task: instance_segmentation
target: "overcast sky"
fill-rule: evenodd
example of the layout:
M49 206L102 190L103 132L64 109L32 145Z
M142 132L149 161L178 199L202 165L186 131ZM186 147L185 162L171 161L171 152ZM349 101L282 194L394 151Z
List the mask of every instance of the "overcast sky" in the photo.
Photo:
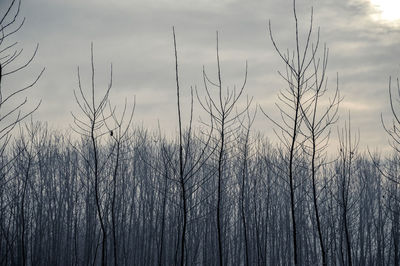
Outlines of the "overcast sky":
M46 67L45 75L30 93L31 102L42 100L40 108L35 114L35 119L49 122L52 127L67 128L72 121L70 112L78 109L73 97L73 89L77 88L77 66L81 67L84 86L89 87L90 42L94 43L98 90L102 91L107 86L110 63L113 63L114 75L112 97L114 103L122 103L125 97L132 103L136 94L136 106L135 123L150 128L156 128L158 119L166 132L175 132L176 119L172 25L176 29L180 67L181 85L184 97L183 101L188 101L190 86L197 86L198 90L202 91L202 66L215 78L215 63L216 31L219 30L223 83L227 86L241 85L244 73L245 61L248 60L248 81L244 93L255 98L254 106L259 105L272 116L279 117L274 106L279 91L286 85L276 72L285 68L273 47L267 33L268 20L271 20L274 36L280 47L284 49L294 49L294 23L290 0L217 0L118 0L114 1L98 0L79 1L75 0L23 0L21 14L27 19L23 29L14 36L28 56L33 50L37 42L41 45L34 64L13 82L26 82L34 77L41 67ZM342 117L337 125L342 126L350 110L353 128L359 128L362 147L378 148L382 150L387 146L387 137L380 123L380 113L390 122L387 87L389 76L400 76L400 24L383 19L384 15L367 0L297 0L298 12L304 36L310 17L310 8L314 6L314 25L321 27L320 38L329 48L329 87L335 88L336 73L339 73L339 88L344 99L340 107ZM272 124L259 111L254 129L272 137Z

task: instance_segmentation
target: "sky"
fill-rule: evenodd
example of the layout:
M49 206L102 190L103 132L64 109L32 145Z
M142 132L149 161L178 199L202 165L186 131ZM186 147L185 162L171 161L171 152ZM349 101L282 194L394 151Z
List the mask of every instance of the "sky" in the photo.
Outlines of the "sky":
M72 90L77 89L77 67L80 66L83 88L90 89L90 46L93 41L98 95L106 88L109 81L111 62L113 66L113 87L111 93L112 103L122 105L125 98L131 106L136 96L136 105L134 123L152 129L157 128L158 123L169 134L174 134L177 128L176 97L172 25L176 32L180 76L185 122L188 118L188 104L190 100L190 88L197 88L201 96L204 91L202 72L203 66L212 79L216 77L216 31L219 31L219 47L224 87L240 86L244 77L246 59L248 63L248 75L242 105L246 100L246 95L254 98L252 108L260 107L274 118L280 119L275 105L279 91L287 85L277 72L284 70L284 64L274 49L268 34L268 21L271 21L274 38L282 50L294 49L294 22L291 0L218 0L117 0L113 1L99 0L78 1L48 0L22 0L21 17L27 18L24 27L8 41L18 41L27 60L38 42L39 50L34 62L27 68L3 83L16 87L28 83L45 66L45 73L35 87L26 93L31 106L41 100L41 106L34 115L35 120L47 121L52 128L68 129L72 123L71 111L79 114ZM389 77L400 77L400 22L394 10L399 10L399 4L386 0L297 0L297 9L300 25L300 37L303 42L310 19L311 6L314 11L314 28L320 27L320 41L329 47L328 86L332 91L336 86L336 78L338 74L340 94L344 98L340 105L340 120L333 128L332 142L335 143L337 127L342 127L350 112L352 128L360 131L360 147L385 151L388 146L388 138L381 124L381 114L387 123L391 121L388 93ZM259 110L254 125L254 131L263 133L274 141L273 125ZM195 122L205 115L195 102ZM8 0L1 0L0 9L4 13L4 5Z

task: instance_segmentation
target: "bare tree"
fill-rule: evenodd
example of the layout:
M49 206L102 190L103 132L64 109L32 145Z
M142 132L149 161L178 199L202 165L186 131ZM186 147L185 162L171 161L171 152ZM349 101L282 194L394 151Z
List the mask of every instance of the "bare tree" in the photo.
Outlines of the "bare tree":
M289 184L292 228L293 258L294 264L298 266L298 249L296 215L296 200L295 196L296 184L296 158L298 158L303 144L307 138L302 137L301 131L304 121L304 110L308 110L310 103L310 99L306 96L314 88L314 83L310 81L316 74L312 67L319 44L319 30L315 46L312 48L313 14L311 10L311 20L308 32L306 34L305 42L302 50L300 40L299 25L296 8L296 1L293 0L293 12L295 23L295 49L291 52L283 53L276 43L272 33L271 21L269 24L269 36L276 51L284 63L286 71L286 73L277 72L287 84L287 88L281 91L278 97L281 103L277 105L282 121L278 122L272 118L262 110L266 117L279 129L279 133L275 131L276 135L287 150L288 168L287 173Z
M14 159L21 155L19 153L11 154L7 154L6 149L11 139L11 133L16 126L35 111L39 107L40 102L30 110L24 112L24 108L28 102L27 98L20 100L25 92L36 84L44 72L44 68L34 77L33 81L18 88L13 88L4 81L10 80L14 76L28 67L34 59L38 50L38 44L30 57L24 60L22 64L17 62L23 59L23 49L18 47L18 42L9 42L8 40L18 33L25 21L26 18L20 19L20 12L21 0L14 0L4 3L5 8L0 11L0 155L1 161L0 168L0 172L5 173ZM5 208L1 199L0 208L0 218L1 224L0 239L6 238L8 245L7 252L11 252L11 241L2 223L5 219L3 212ZM6 185L15 177L7 178L5 174L1 174L0 179L0 198L3 199ZM21 201L21 212L22 228L24 228L25 218L23 212L25 205L26 185L24 185ZM23 247L22 258L22 265L27 264L26 255L24 233L22 233L21 246ZM22 153L26 150L22 147L17 151ZM28 181L24 179L24 184ZM6 264L8 259L5 259Z
M382 175L391 183L390 187L387 192L388 196L388 205L392 218L393 223L392 230L392 235L394 243L394 265L400 265L399 248L398 240L400 239L400 232L398 224L399 220L399 196L398 187L400 183L398 171L398 166L400 151L400 120L398 106L400 94L400 85L399 78L395 78L395 91L393 94L393 84L392 77L389 77L388 91L390 108L392 116L392 120L390 124L385 124L382 113L381 116L381 121L384 129L390 138L389 143L394 152L391 158L386 159L389 161L387 166L379 164L377 160L370 154L370 156Z
M114 265L117 266L118 264L118 243L116 235L117 227L116 201L117 185L117 178L119 173L121 156L121 151L122 147L129 139L128 131L132 123L135 107L136 102L134 99L134 103L129 114L127 108L127 100L125 100L124 106L120 117L117 116L116 111L116 107L112 108L109 101L109 114L105 116L104 112L102 113L104 124L107 128L110 135L114 142L115 147L113 147L115 160L115 163L112 175L112 190L111 209L112 231L113 243L114 261ZM111 123L107 123L107 116L112 120Z
M185 253L185 249L187 225L187 218L189 209L188 206L188 198L197 190L199 186L205 180L196 180L194 185L189 185L189 183L197 174L202 167L213 153L216 147L214 148L210 147L210 140L211 142L214 127L213 124L207 133L206 133L204 142L198 155L195 154L193 148L194 143L192 134L193 126L193 89L191 89L190 115L186 135L184 132L182 120L179 77L178 64L178 57L175 30L173 27L174 54L175 56L175 75L177 99L177 112L178 116L179 140L178 144L179 154L177 174L177 181L180 187L180 191L182 208L182 213L183 219L180 243L180 265L183 266L186 260Z
M101 172L103 169L100 163L100 138L106 134L110 134L110 132L104 130L106 117L104 117L104 109L106 108L110 91L112 86L112 66L111 64L110 77L110 81L104 94L99 98L101 99L97 102L95 91L95 71L93 51L93 42L91 45L91 91L90 96L85 95L82 87L79 68L78 69L78 94L74 89L74 94L76 102L78 105L83 117L81 118L72 113L74 121L74 126L72 129L85 139L89 139L91 146L91 151L88 159L81 151L81 154L90 167L90 171L94 179L94 192L97 214L100 224L102 235L102 241L101 264L106 265L107 236L106 219L103 209L103 205L101 191Z
M328 92L327 83L326 72L328 60L328 49L324 45L323 55L322 59L317 59L313 55L313 77L314 81L309 83L311 83L309 93L306 97L306 101L300 104L301 111L304 118L306 129L301 131L307 140L304 144L304 150L311 158L311 166L312 196L316 221L323 266L328 264L322 231L321 220L318 205L318 194L320 194L317 187L318 177L322 165L326 163L326 155L325 151L328 145L331 131L330 127L338 120L338 109L341 99L339 95L338 82L337 78L336 89L327 106L320 106L321 99ZM313 47L312 55L317 54Z
M216 37L216 50L217 72L217 81L215 82L210 79L203 67L203 78L206 95L204 99L201 99L196 90L196 94L199 102L202 107L208 114L211 118L211 125L207 126L215 127L216 131L215 142L218 148L217 163L217 206L216 210L217 230L218 247L219 265L224 265L222 224L222 216L223 212L222 203L224 169L227 159L227 152L228 146L231 141L231 136L241 127L236 124L235 123L240 116L245 113L251 104L251 100L247 102L243 110L239 111L235 109L239 100L243 93L247 80L247 61L246 63L244 79L243 83L237 91L236 87L231 91L228 87L224 93L222 80L219 49L218 31ZM211 90L211 88L216 88L216 96Z

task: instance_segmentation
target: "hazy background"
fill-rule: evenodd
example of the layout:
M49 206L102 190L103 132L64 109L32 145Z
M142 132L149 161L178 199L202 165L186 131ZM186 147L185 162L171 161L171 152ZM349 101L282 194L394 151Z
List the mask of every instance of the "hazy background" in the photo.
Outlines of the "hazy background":
M121 0L114 1L96 0L81 1L43 0L23 0L21 15L26 17L26 24L14 38L19 41L27 57L34 49L36 42L40 44L39 52L32 66L4 84L14 85L23 84L32 80L41 67L46 67L46 72L37 85L29 94L32 104L42 99L41 108L33 115L36 120L48 121L52 127L67 129L72 122L70 112L78 109L73 97L73 89L77 88L77 66L81 67L83 84L88 90L90 83L90 42L94 42L98 92L105 89L109 79L109 66L113 62L114 74L112 97L113 102L122 104L125 97L132 103L135 94L137 103L134 123L150 128L156 128L158 121L167 134L174 134L176 129L176 101L172 25L176 29L180 67L181 87L185 103L189 100L190 85L203 91L202 70L203 64L211 77L215 77L216 29L220 34L220 54L224 86L240 85L243 79L245 60L249 64L247 85L245 93L255 98L253 106L259 105L272 116L279 118L274 106L279 90L286 85L276 72L285 68L269 40L267 25L270 18L276 40L282 49L294 47L294 23L291 6L293 1L255 0L250 1L230 0L185 0L143 1ZM380 121L381 112L387 121L391 119L387 92L389 76L400 76L400 24L379 19L379 11L373 8L369 0L298 0L298 15L304 30L309 25L310 9L314 5L314 25L321 27L320 39L331 49L328 70L330 87L335 88L336 73L338 73L340 90L344 99L341 105L341 119L337 125L342 126L350 110L353 128L360 129L362 147L383 150L387 148L387 138ZM272 124L258 111L255 128L273 139ZM196 111L196 121L202 112Z

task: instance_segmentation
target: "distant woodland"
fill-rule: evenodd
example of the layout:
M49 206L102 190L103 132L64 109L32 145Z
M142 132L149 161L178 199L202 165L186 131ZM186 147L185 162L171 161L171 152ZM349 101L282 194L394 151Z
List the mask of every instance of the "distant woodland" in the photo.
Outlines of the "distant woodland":
M393 119L381 122L392 147L391 153L383 156L371 151L358 149L359 131L352 129L350 116L338 118L341 99L337 76L327 82L328 48L319 38L319 29L314 26L312 10L309 21L298 21L295 0L291 13L295 29L294 46L288 51L276 42L273 20L266 26L277 57L281 59L282 90L277 90L276 113L268 114L246 93L247 63L243 73L243 83L234 87L222 78L223 60L219 58L218 32L216 38L216 73L203 72L204 84L190 91L190 102L182 103L181 91L189 89L180 87L178 36L173 28L171 39L175 62L176 98L176 136L168 139L162 129L150 130L133 124L135 105L129 105L127 100L117 103L111 102L113 72L111 67L107 90L97 88L93 44L91 51L91 75L89 84L83 84L78 69L76 88L70 88L77 107L71 114L71 133L49 129L46 123L34 122L31 115L41 104L25 112L29 99L23 97L27 90L34 90L44 70L32 76L32 82L23 88L6 88L1 82L33 64L38 47L32 55L23 54L17 43L8 42L10 36L16 37L25 20L19 16L21 0L12 0L0 15L0 265L399 265L400 245L400 145L399 81L391 82L387 92ZM256 116L265 120L265 127L274 128L276 143L271 143L267 136L253 133L252 127ZM200 122L195 118L193 105L199 105L206 115ZM329 140L332 134L338 134L339 144L334 148ZM300 24L309 26L307 31L300 31Z

